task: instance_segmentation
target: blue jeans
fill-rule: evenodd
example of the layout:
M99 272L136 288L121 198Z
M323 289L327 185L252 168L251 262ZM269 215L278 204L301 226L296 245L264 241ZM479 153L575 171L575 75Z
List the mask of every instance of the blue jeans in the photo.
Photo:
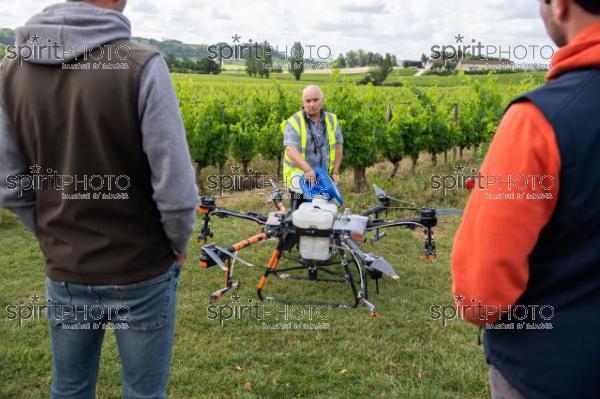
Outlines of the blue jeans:
M122 367L122 398L165 398L174 335L177 281L181 270L179 265L174 264L163 274L142 282L125 285L84 285L52 281L46 277L47 312L52 345L53 375L51 390L52 398L94 398L102 342L106 329L114 329Z

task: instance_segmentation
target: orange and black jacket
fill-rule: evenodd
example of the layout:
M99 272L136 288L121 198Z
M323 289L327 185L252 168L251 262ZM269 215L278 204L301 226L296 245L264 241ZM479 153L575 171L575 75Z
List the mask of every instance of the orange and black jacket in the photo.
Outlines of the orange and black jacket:
M452 256L453 293L459 314L468 321L486 328L484 343L487 361L495 366L513 386L528 398L600 398L600 23L583 30L570 44L556 52L544 86L515 100L509 107L497 131L481 168L481 176L468 201L463 220L457 233Z

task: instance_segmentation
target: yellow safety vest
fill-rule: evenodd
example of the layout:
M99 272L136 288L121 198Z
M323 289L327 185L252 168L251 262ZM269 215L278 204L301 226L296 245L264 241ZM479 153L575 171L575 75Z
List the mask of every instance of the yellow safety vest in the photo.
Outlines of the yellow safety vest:
M304 171L296 166L284 150L283 177L287 188L296 191L301 191L299 176L304 176ZM330 176L332 174L335 158L336 139L335 135L338 124L337 115L328 112L324 112L324 117L328 134L329 155L328 172ZM306 122L303 116L303 111L299 111L293 115L287 120L282 122L280 127L283 132L289 122L301 138L301 154L303 159L306 159L307 133L307 129Z

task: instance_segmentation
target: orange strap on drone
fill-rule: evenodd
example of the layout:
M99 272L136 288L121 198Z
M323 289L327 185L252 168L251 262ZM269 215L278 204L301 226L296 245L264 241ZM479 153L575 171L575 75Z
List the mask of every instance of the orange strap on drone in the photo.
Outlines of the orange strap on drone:
M251 245L263 240L267 238L267 236L265 233L261 233L257 235L256 235L238 243L234 244L233 247L234 251L236 252Z

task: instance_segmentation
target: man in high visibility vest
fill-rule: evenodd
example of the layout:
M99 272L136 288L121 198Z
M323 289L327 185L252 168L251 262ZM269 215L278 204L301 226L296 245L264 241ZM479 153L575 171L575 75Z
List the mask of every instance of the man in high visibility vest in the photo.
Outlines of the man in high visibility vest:
M281 124L283 132L285 150L283 166L283 177L291 198L291 209L295 210L304 199L301 187L301 177L312 186L315 182L316 177L314 168L320 167L328 171L334 183L338 182L339 169L341 164L343 152L343 139L337 116L323 110L324 102L322 90L317 86L311 85L304 88L302 94L303 108Z

